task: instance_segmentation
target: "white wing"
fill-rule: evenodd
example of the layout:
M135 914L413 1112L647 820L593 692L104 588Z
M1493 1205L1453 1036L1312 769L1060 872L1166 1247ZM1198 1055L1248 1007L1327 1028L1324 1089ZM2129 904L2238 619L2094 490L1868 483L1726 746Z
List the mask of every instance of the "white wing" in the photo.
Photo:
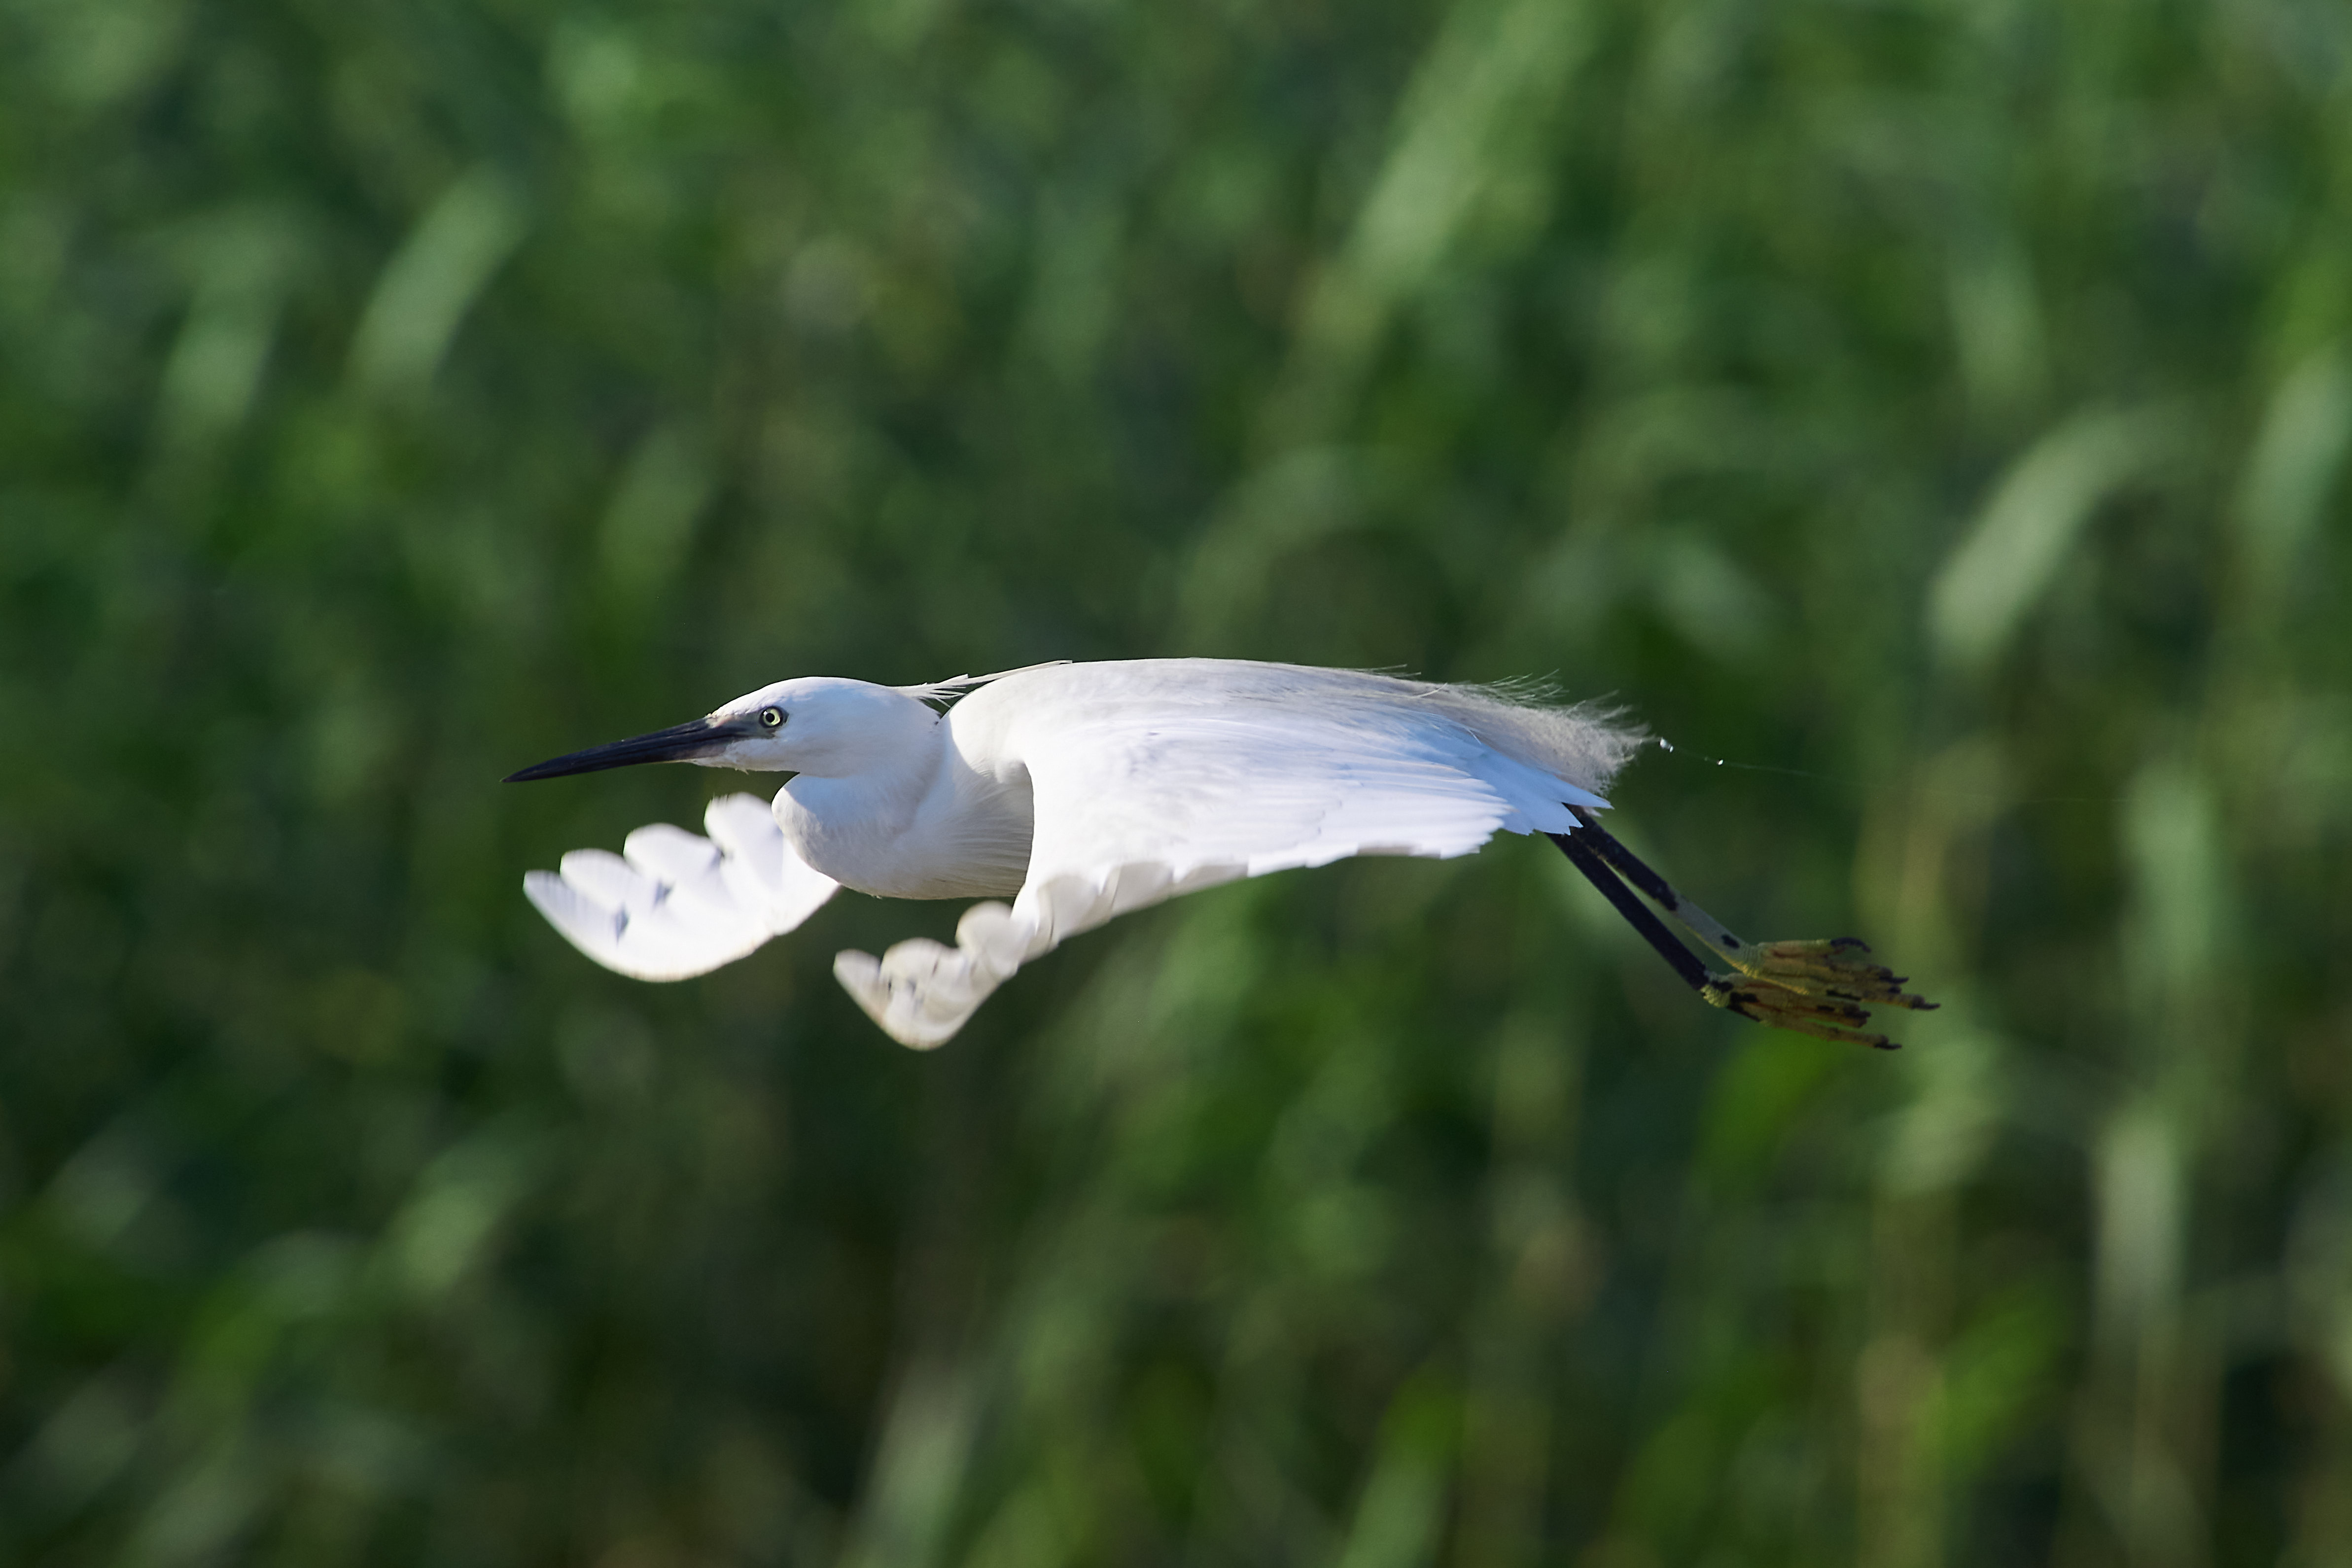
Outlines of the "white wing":
M527 873L524 892L551 925L585 954L608 968L644 980L678 980L705 973L750 954L767 940L798 927L839 885L806 865L790 849L765 800L739 793L712 800L705 814L707 839L662 822L632 831L620 856L594 849L572 852L562 858L560 873Z
M922 939L897 945L879 961L858 952L839 955L835 975L887 1033L919 1048L943 1043L1020 964L1118 915L1221 882L1370 853L1452 857L1475 852L1499 831L1567 832L1576 826L1567 806L1606 807L1601 797L1474 734L1483 696L1380 677L1196 660L1139 665L1074 666L985 687L954 712L959 736L1026 766L1034 806L1031 868L1013 906L984 903L966 914L954 949ZM1113 682L1090 672L1134 672Z

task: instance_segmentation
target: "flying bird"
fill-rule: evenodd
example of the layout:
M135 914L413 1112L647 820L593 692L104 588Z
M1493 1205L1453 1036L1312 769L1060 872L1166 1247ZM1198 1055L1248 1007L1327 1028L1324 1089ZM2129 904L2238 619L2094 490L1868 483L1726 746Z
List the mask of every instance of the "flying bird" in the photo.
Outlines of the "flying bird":
M524 878L525 894L561 934L601 965L643 980L678 980L715 969L800 926L841 887L889 898L982 899L961 916L953 946L921 938L835 956L835 977L887 1034L919 1050L944 1044L1020 967L1121 914L1217 883L1370 853L1449 858L1475 852L1498 831L1549 836L1706 1002L1767 1024L1886 1049L1894 1043L1868 1028L1870 1005L1929 1009L1855 938L1748 944L1690 903L1600 826L1605 789L1646 737L1601 706L1547 706L1526 688L1444 685L1355 671L1208 658L1055 664L903 687L808 676L766 685L687 724L553 758L509 776L514 783L662 760L788 775L772 802L740 793L711 801L701 837L663 823L631 832L621 854L582 849ZM1725 969L1709 968L1634 894L1652 900Z

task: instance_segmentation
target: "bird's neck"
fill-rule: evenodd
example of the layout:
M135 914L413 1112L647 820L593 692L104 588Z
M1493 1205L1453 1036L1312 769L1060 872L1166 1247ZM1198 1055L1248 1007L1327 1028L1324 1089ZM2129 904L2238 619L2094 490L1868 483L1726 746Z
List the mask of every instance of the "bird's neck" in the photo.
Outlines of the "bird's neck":
M882 896L924 898L1010 894L1020 886L1028 858L1030 826L1025 775L1016 788L973 772L950 744L944 727L935 731L923 757L837 777L795 776L775 800L775 818L798 855L809 865L849 888Z
M786 783L775 801L775 817L797 852L811 866L853 888L871 888L877 881L877 868L895 858L895 848L915 826L940 771L943 749L936 728L920 734L908 732L897 744L873 750L854 768L821 774L799 773Z
M903 831L919 809L939 773L944 750L940 731L934 726L907 728L890 736L888 745L866 745L852 765L817 772L801 771L785 785L785 792L823 825L836 830L863 827L884 831Z

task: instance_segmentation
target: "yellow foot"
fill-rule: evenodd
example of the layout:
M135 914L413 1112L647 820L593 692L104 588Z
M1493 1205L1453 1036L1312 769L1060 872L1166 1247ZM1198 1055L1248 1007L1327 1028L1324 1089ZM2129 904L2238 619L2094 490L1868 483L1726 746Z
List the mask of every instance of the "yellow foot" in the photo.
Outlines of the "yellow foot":
M1937 1005L1902 988L1907 979L1866 958L1871 949L1861 939L1790 940L1754 944L1740 941L1717 926L1713 946L1725 954L1739 973L1711 975L1701 993L1705 1000L1759 1022L1827 1039L1864 1043L1881 1049L1899 1048L1889 1037L1860 1027L1871 1022L1868 1008L1874 1005L1932 1011Z

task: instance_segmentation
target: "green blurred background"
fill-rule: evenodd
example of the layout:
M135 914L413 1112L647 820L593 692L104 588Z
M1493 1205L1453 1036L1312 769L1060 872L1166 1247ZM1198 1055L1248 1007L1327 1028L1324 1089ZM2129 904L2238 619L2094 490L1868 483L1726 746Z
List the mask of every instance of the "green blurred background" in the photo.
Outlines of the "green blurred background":
M539 4L539 0L4 0L0 34L0 1560L19 1563L1035 1565L2326 1564L2352 1562L2352 657L2341 477L2352 412L2352 13L2332 0L1655 0ZM1025 972L937 1056L890 1045L830 982L830 954L948 927L954 907L839 900L792 939L703 981L649 988L591 966L524 904L520 873L739 785L686 768L502 789L517 765L681 719L793 673L907 682L1042 659L1246 655L1613 693L1675 744L1622 779L1617 830L1748 936L1865 935L1945 1005L1888 1057L1758 1030L1697 1006L1546 844L1511 839L1465 862L1368 862L1225 888L1118 922Z

